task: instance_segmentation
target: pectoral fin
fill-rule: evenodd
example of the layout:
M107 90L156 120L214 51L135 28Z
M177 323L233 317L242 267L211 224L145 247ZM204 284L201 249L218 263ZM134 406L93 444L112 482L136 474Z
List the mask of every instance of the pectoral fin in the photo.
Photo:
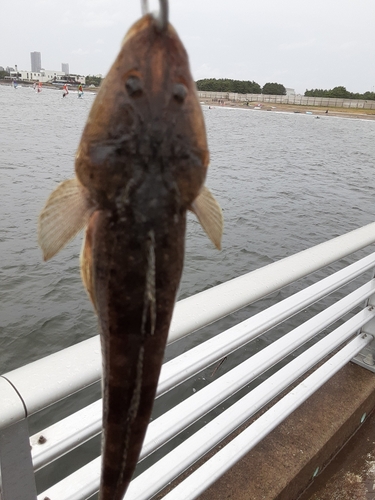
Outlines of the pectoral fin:
M206 233L217 249L221 250L221 241L223 229L223 218L221 209L218 203L208 188L204 186L197 198L192 202L191 211L194 212Z
M86 225L95 207L90 201L87 190L75 178L63 182L55 189L49 197L44 208L40 214L38 224L38 241L43 253L44 260L48 260L52 257L60 250Z

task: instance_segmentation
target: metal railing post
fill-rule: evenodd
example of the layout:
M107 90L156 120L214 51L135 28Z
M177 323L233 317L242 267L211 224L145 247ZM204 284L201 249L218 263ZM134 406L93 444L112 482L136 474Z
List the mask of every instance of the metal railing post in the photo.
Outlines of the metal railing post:
M22 398L13 385L4 377L0 377L0 406L1 410L0 417L0 500L36 500L36 488L32 461L26 408Z
M369 344L352 359L352 363L353 362L375 373L375 342L374 340ZM375 317L362 327L359 334L368 334L372 335L375 340ZM370 309L370 310L375 308L375 293L367 299L366 303L366 307ZM372 276L375 277L375 269Z
M28 420L24 419L14 424L5 428L0 431L0 473L1 481L0 500L36 500L37 496L31 454L31 449L29 439Z

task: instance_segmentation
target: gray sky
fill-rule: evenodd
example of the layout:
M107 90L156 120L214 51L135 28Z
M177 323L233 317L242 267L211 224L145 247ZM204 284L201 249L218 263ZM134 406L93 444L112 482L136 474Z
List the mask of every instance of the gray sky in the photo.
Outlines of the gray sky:
M267 82L281 83L301 94L308 88L331 88L343 84L349 91L362 93L375 88L375 0L369 0L233 0L169 0L171 22L177 30L189 53L194 79L209 77L254 80L262 86ZM46 69L61 70L61 62L69 62L71 73L88 74L106 74L118 51L125 32L141 15L140 0L1 0L0 65L30 70L30 51L42 52L42 66ZM153 10L158 9L158 1L151 0Z

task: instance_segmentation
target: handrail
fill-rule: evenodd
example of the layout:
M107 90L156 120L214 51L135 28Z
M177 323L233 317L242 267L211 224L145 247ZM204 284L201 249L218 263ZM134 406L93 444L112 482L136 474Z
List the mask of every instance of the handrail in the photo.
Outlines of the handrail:
M225 400L233 395L312 338L318 333L358 305L363 302L371 295L375 293L375 280L370 284L368 283L362 287L320 313L263 349L199 391L192 395L158 418L150 423L140 457L141 459L149 455ZM354 330L350 331L349 335L353 333L375 317L375 311L368 308L362 311L356 318Z
M375 222L280 260L185 299L177 304L173 316L168 341L172 342L181 338L188 334L224 317L302 278L375 242ZM190 313L194 309L194 315Z
M297 313L333 291L351 281L368 270L375 267L375 252L358 261L285 299L278 303L189 350L181 354L163 365L157 391L158 396L190 378L206 367L254 339L274 326ZM41 447L39 444L40 432L31 437L33 463L36 470L101 432L101 401L98 401L44 430L43 435L47 441ZM262 354L255 355L250 361L245 362L240 378L244 384L251 373L253 378L285 356L286 342L293 338L302 343L307 340L306 334L302 335L299 327L264 349ZM371 294L375 292L374 282L367 284L313 318L305 325L314 324L315 330L311 330L310 337L316 333L316 324L321 329L336 317L341 316L355 305L362 302ZM147 456L158 446L163 437L161 431L166 414L150 423L140 458ZM215 383L193 396L201 413L207 402L212 399ZM193 406L187 399L184 403L187 410L182 410L182 415L188 415ZM165 426L170 436L173 428L169 423ZM369 322L372 316L369 312L365 321ZM217 394L222 395L223 391L220 387ZM177 417L181 429L182 419ZM324 318L324 322L318 323L319 318ZM85 422L84 426L79 426L79 422ZM231 374L227 374L222 379L224 384L225 378ZM175 426L172 432L177 432Z
M195 499L220 477L283 421L341 368L373 340L373 336L365 334L357 337L318 369L261 416L250 426L204 464L163 498L166 500L191 500ZM138 484L142 479L142 475L132 482L130 493L136 490L135 480ZM290 370L294 370L297 363L298 358L288 366ZM145 498L137 494L132 496L129 495L129 500ZM302 365L302 369L299 373L303 372L303 360L299 360Z
M366 308L288 364L200 430L132 481L127 494L127 500L147 500L155 494L201 456L242 423L253 415L275 396L279 394L291 383L296 380L316 363L345 341L367 321L374 317L374 312ZM91 496L98 490L99 482L100 461L99 457L39 495L37 500L43 500L45 496L62 500L79 500ZM373 336L367 335L364 339L356 337L355 350L349 359L371 342ZM75 493L72 485L79 483L81 489L79 495ZM187 499L185 493L178 498ZM345 363L349 360L345 358Z
M277 324L331 292L336 282L336 288L344 285L375 265L375 252L366 257L274 305L237 325L221 333L171 360L163 365L157 392L160 395L179 384L240 346L244 345ZM41 447L38 442L40 432L31 438L34 468L37 469L101 432L101 401L98 401L42 432L47 442ZM315 316L306 323L270 345L263 351L245 363L239 378L245 383L251 373L253 378L289 353L284 353L290 339L302 343L315 334L318 328L322 329L336 318L342 316L349 310L375 292L373 280L329 308ZM155 443L159 443L162 438L163 419L168 418L164 415L150 424L142 452L141 458L155 450ZM193 396L201 413L206 404L213 396L215 382L207 390L203 389ZM187 400L183 403L188 409L182 411L182 415L188 415L193 406ZM77 422L85 421L81 430L77 433ZM170 436L172 427L169 423L165 426ZM314 325L314 330L305 330L309 324ZM182 420L178 416L177 420L181 429ZM224 384L225 378L232 376L228 374L221 378ZM218 394L223 395L223 389L219 388ZM367 316L366 322L370 321L371 316ZM297 347L292 345L290 352ZM241 370L241 365L234 370ZM205 392L211 394L205 397ZM301 333L302 326L305 333ZM176 406L173 411L178 411Z
M99 335L62 350L7 373L0 377L7 380L17 391L26 409L26 416L31 415L59 401L100 380L101 376L101 355Z
M168 342L172 342L237 310L299 279L375 242L375 222L276 262L180 301L175 306ZM1 376L6 379L15 387L26 409L28 416L100 380L101 374L101 360L99 340L97 336ZM69 359L71 369L67 370L67 359ZM45 377L45 373L49 373L49 377Z
M12 385L4 378L0 378L0 399L1 403L0 422L0 429L5 428L25 418L26 414L25 408L19 395Z
M364 365L375 353L371 343L375 334L375 278L355 283L335 296L309 319L302 320L298 317L298 325L250 357L240 362L233 356L233 365L216 376L214 380L153 420L148 428L139 460L146 458L197 421L198 430L173 449L152 465L132 481L126 496L129 500L147 500L199 459L264 406L336 349L338 353L314 373L313 384L305 389L297 387L298 397L287 395L265 413L274 416L274 421L254 425L261 435L265 435L289 413L285 400L295 408L324 380L361 350ZM36 488L33 473L101 432L101 400L67 416L28 439L27 417L99 381L101 376L101 354L98 336L18 369L0 376L0 471L9 478L5 500L12 499L10 484L17 485L17 470L7 460L3 450L12 448L10 437L22 429L22 438L18 445L25 451L20 469L28 467L27 485L31 492ZM177 303L169 343L235 311L315 271L375 242L375 223L374 223L269 265ZM267 332L300 312L375 268L375 251L336 272L237 324L181 354L163 365L157 391L157 398ZM99 483L100 461L98 457L39 495L37 499L82 500L96 493ZM165 498L193 499L226 469L214 456L208 469L204 467L194 473L195 480L185 481ZM253 431L246 431L246 444L235 454L232 447L224 447L220 455L227 457L231 465L245 449L250 450L258 438ZM234 404L230 398L246 387L263 373L268 377ZM323 332L324 337L286 364L281 361ZM327 334L325 330L339 320L345 321ZM265 372L278 364L278 371L270 376ZM317 372L321 374L321 379L314 379Z
M161 395L185 380L194 375L207 366L218 361L235 350L261 335L284 320L293 316L332 292L348 283L367 271L375 267L375 253L373 253L356 262L289 297L269 307L265 310L206 341L164 364L159 381L157 394Z

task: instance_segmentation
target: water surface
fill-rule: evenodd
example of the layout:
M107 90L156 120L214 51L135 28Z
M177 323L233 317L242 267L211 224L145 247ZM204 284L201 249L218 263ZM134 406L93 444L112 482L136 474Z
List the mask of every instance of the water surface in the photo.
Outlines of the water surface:
M254 111L237 109L204 108L211 158L207 182L223 209L225 224L221 253L213 247L193 215L189 215L187 234L185 267L178 298L183 298L213 286L374 221L375 217L374 195L375 121L347 119L325 116L318 120L312 115ZM61 181L74 176L74 157L85 121L95 96L87 92L82 100L72 93L64 100L60 91L44 89L39 95L26 87L15 90L9 86L0 86L0 182L0 369L3 373L88 338L98 333L96 318L82 285L79 273L79 255L82 236L78 237L48 263L43 262L36 235L37 217L49 194ZM205 329L200 336L206 337L257 311L257 306L253 306L216 325ZM240 354L235 353L221 370L227 370L237 361L237 356L247 356L270 341L267 336ZM170 346L168 357L199 341L199 335ZM184 390L189 392L205 385L210 369L189 383ZM156 414L181 396L172 392L161 406L155 408ZM303 285L299 284L266 300L269 304ZM78 460L66 462L64 471L77 466ZM44 488L48 483L46 472L40 483Z

